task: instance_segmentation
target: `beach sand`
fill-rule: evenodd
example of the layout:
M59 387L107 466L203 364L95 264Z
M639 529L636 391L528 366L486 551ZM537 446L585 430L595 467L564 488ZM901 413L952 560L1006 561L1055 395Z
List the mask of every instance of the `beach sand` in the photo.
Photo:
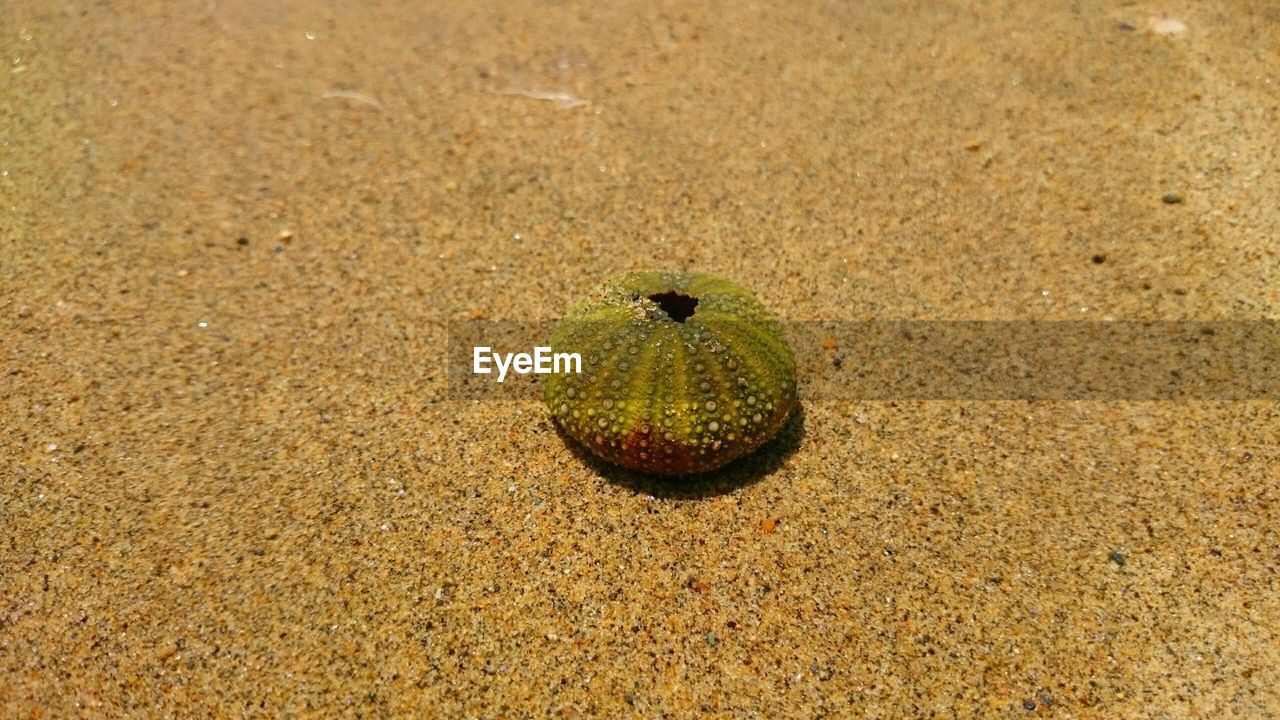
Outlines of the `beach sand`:
M1280 15L1262 3L712 3L352 3L252 2L75 4L21 0L0 10L0 475L0 715L7 717L1280 717L1280 406L1274 396L1234 401L873 399L842 392L839 373L800 378L803 411L766 450L711 476L665 483L601 466L559 433L536 396L464 397L451 390L446 359L452 323L552 322L598 281L629 268L662 267L720 274L752 289L783 321L924 320L1276 319L1279 315Z

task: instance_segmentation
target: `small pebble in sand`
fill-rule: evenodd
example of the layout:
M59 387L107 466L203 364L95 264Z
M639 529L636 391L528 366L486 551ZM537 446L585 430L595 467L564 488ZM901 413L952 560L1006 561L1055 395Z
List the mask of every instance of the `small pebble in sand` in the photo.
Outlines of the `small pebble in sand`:
M1117 565L1123 567L1126 563L1126 556L1122 553L1118 551L1111 551L1109 554L1109 559Z
M1166 204L1180 204L1183 199L1179 193L1175 192L1168 192L1162 195L1162 202Z
M1177 19L1169 17L1166 15L1152 16L1148 21L1150 29L1153 33L1164 35L1172 35L1181 33L1186 30L1186 25Z

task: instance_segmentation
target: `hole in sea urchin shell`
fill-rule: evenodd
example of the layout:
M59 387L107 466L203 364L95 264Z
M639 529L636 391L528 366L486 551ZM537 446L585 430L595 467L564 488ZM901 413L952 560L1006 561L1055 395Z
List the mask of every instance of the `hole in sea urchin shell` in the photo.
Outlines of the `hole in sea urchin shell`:
M697 298L673 291L669 291L648 296L651 301L655 302L662 311L674 321L682 323L694 314L698 302Z

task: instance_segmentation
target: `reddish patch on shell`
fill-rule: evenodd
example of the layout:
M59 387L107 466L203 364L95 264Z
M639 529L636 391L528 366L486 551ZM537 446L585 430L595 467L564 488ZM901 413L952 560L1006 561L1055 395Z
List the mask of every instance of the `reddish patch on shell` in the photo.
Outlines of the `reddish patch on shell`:
M715 470L737 458L752 452L773 437L790 416L794 400L793 395L783 408L772 413L766 424L755 433L755 439L733 448L731 454L721 453L722 441L718 439L709 446L683 444L676 440L668 440L646 422L629 429L619 438L615 439L596 433L589 433L579 440L596 454L609 462L651 474L666 475L682 475ZM556 421L573 436L569 424L557 416Z
M685 474L698 471L700 469L696 449L679 443L666 440L647 423L630 429L622 438L618 446L600 449L614 461L627 467L651 473L670 474Z

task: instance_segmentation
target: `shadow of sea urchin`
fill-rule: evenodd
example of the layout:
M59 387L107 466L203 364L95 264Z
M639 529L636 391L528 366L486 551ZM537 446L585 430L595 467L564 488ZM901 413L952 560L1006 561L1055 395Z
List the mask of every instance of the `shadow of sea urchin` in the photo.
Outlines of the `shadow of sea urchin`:
M770 439L786 421L796 404L795 360L777 322L751 293L731 282L708 275L639 270L610 279L579 301L554 330L550 343L553 353L578 353L582 359L581 373L547 375L546 399L555 418L568 433L607 461L650 473L672 475L709 471L751 452Z

